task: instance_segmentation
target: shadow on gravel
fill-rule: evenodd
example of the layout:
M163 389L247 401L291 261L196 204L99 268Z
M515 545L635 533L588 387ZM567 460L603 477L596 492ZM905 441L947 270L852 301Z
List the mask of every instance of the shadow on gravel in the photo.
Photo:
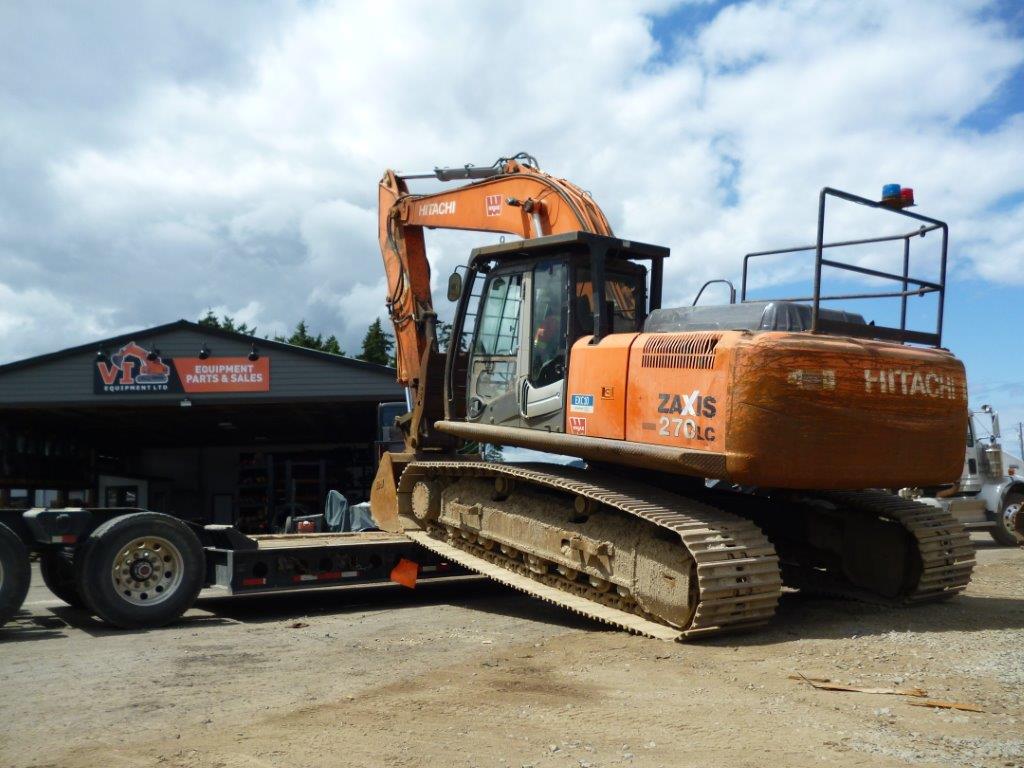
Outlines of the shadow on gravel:
M202 597L195 606L221 617L244 623L274 622L307 616L391 611L422 607L426 605L447 605L578 629L598 629L604 626L554 606L518 593L501 585L480 578L459 582L419 584L413 591L396 586L332 589L310 592L256 595L241 597Z
M140 634L238 623L258 624L312 616L386 612L435 605L457 606L476 611L585 631L614 632L619 630L483 579L468 579L464 581L422 583L414 591L397 586L365 587L244 596L203 596L183 619L168 627L154 630L121 630L109 626L87 612L66 606L52 608L42 615L22 611L0 630L0 643L65 637L70 628L98 637L114 634ZM845 600L788 592L782 596L776 615L768 625L745 633L694 641L704 646L717 647L776 645L798 639L834 639L884 635L891 632L933 633L1024 629L1024 601L1006 598L961 595L945 603L903 608L886 608Z
M94 637L141 634L241 623L254 624L278 622L305 617L357 613L376 613L437 605L459 606L478 611L577 629L604 630L605 626L521 594L495 583L476 578L459 582L423 583L411 590L396 586L367 587L242 596L202 596L196 601L195 608L169 627L146 630L125 630L109 626L87 611L66 606L55 606L34 614L24 609L0 630L0 645L5 643L68 637L68 630L77 630Z
M24 610L18 613L6 624L0 630L0 644L43 639L52 639L66 637L64 630L67 626L66 622L55 616L35 616Z
M26 611L22 611L0 630L0 645L5 643L68 637L68 630L81 631L93 637L103 637L111 635L132 635L198 626L220 625L234 623L219 617L203 615L188 615L168 628L127 630L110 626L86 611L68 606L48 608L50 615L31 615Z

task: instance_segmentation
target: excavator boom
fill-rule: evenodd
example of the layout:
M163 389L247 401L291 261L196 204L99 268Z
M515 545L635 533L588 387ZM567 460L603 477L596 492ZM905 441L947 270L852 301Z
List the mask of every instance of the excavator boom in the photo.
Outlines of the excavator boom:
M430 272L424 241L423 228L437 228L502 233L527 238L578 231L611 236L612 230L603 212L586 192L570 182L540 171L532 157L522 153L510 158L502 158L490 167L439 168L427 174L402 174L392 170L386 171L379 185L379 238L388 284L387 306L395 330L398 379L402 385L416 388L423 356L433 343L432 323L435 317L431 295ZM406 180L432 178L441 181L472 180L463 186L429 194L410 194Z

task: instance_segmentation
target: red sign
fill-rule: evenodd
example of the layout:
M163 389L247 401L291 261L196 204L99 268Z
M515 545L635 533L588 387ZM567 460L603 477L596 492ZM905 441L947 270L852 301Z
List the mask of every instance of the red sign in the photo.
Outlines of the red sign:
M202 392L266 392L270 390L270 361L268 357L261 357L253 362L246 357L230 357L212 358L207 359L193 358L174 358L173 363L185 393Z
M485 206L486 214L488 217L501 216L502 200L501 194L499 194L485 196Z
M572 434L581 435L585 435L587 431L587 421L586 417L574 416L570 416L569 419L570 429Z

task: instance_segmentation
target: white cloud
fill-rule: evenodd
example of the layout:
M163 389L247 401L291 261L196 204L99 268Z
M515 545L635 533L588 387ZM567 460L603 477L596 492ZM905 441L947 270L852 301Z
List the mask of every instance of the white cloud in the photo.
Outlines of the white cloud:
M10 360L35 354L69 347L88 340L101 338L130 329L113 327L114 310L111 306L92 306L85 317L77 306L47 290L35 287L20 292L0 282L0 346L11 351ZM69 333L67 329L74 329L74 334Z
M1019 117L983 133L962 125L963 118L985 104L1024 60L1024 46L996 22L979 20L978 6L931 2L824 2L744 3L722 9L705 27L655 39L652 14L664 14L672 3L555 3L534 7L436 2L283 4L273 34L260 26L223 79L166 75L148 68L129 95L92 120L103 124L90 133L76 123L52 154L19 130L36 191L48 215L30 228L0 206L0 257L19 296L45 285L52 299L86 308L86 324L60 313L36 320L24 301L5 308L7 324L38 323L55 329L24 343L0 334L0 360L48 350L56 335L76 341L221 307L256 308L243 318L265 329L291 327L301 317L354 351L370 318L384 315L384 292L376 236L376 183L385 167L412 169L492 160L500 154L529 149L551 171L590 189L622 236L673 246L667 300L686 301L705 278L737 274L742 252L810 240L818 189L826 183L873 196L889 180L915 185L922 210L951 221L957 271L1024 283L1024 217L998 210L999 200L1024 190L1024 128ZM435 283L488 236L428 233ZM108 286L112 275L140 290L112 301ZM25 113L53 134L62 130L42 111Z

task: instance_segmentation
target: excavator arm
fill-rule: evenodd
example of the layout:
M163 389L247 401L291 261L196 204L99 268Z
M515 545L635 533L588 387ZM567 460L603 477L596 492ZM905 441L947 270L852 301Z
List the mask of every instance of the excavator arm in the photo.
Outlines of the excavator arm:
M425 174L401 174L388 169L379 184L379 240L387 278L387 307L395 330L398 382L418 389L426 354L436 347L429 264L426 256L424 227L502 233L528 238L573 231L612 235L612 230L602 211L586 192L569 182L540 171L532 156L522 153L510 158L502 158L490 167L439 168ZM469 185L421 196L409 192L406 181L427 178L443 181L470 180Z

